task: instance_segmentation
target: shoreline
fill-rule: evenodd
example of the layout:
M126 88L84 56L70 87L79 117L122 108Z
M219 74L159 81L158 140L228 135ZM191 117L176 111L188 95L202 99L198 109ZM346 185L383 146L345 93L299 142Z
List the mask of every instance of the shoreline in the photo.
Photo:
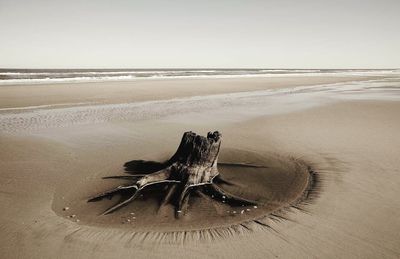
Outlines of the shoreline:
M199 79L229 79L252 78L263 78L276 77L280 78L295 77L333 77L337 76L358 77L387 76L400 70L392 68L388 69L137 69L139 70L131 69L107 69L103 70L89 69L24 69L17 70L13 69L0 69L0 86L11 86L26 85L49 84L80 83L125 82L129 81L131 82L145 80L167 80L190 79L194 80ZM56 77L61 75L67 76L72 74L81 76L75 77ZM19 76L23 78L11 78L13 76ZM28 75L34 78L25 78ZM247 74L242 72L247 70Z

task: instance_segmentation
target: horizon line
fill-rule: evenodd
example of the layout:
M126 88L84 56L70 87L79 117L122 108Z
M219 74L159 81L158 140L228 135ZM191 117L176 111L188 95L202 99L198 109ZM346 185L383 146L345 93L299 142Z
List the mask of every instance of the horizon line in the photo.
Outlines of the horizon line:
M288 68L280 67L275 68L265 67L255 67L251 68L245 67L192 67L188 68L180 67L173 68L161 67L153 67L131 68L101 68L97 67L85 68L80 67L58 68L22 68L4 67L0 67L0 70L74 70L72 69L79 70L195 70L199 69L210 70L258 70L262 69L271 70L278 70L282 69L289 70L318 70L316 69L323 70L351 70L349 69L356 70L396 70L400 69L400 67L370 68L320 68L316 67L304 68L300 68L292 67Z

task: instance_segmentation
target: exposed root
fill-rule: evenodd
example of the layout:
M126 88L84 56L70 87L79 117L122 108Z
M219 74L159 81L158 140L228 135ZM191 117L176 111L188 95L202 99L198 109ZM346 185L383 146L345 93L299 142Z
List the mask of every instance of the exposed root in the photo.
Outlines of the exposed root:
M209 185L205 186L205 190L206 194L216 198L225 203L226 203L231 206L248 206L255 205L258 203L257 202L238 197L227 192L222 189L213 183L212 185Z
M184 133L180 144L175 154L166 163L148 162L141 160L128 162L125 166L135 172L143 173L126 176L115 176L103 177L106 179L121 179L135 181L130 185L122 185L91 198L87 201L96 201L113 195L122 191L132 191L131 196L127 199L106 210L102 215L108 214L122 207L136 199L143 189L151 185L160 184L174 184L169 186L166 194L160 206L160 208L170 202L175 197L179 197L175 202L175 211L176 217L184 215L188 208L190 197L194 191L216 198L220 201L231 206L244 206L255 205L256 201L251 201L244 198L238 197L223 190L216 183L231 185L234 184L220 177L217 167L217 163L221 142L221 134L217 131L212 133L208 133L207 137L203 137L191 132ZM247 167L254 167L258 168L263 166L244 164L236 164L228 163L224 165ZM145 171L146 165L150 167L150 173Z
M133 189L137 190L139 188L135 185L130 185L122 186L122 185L115 188L99 194L93 197L89 198L88 202L91 202L101 200L102 198L114 195L114 194L123 190L128 190Z
M119 203L103 212L102 215L105 215L110 213L116 210L132 201L137 197L138 197L138 196L140 192L140 190L137 190L132 196L124 201Z
M188 186L185 186L182 192L180 193L178 207L177 206L176 216L179 217L185 214L188 207L189 197L190 199L190 194L191 190L189 189L192 187Z

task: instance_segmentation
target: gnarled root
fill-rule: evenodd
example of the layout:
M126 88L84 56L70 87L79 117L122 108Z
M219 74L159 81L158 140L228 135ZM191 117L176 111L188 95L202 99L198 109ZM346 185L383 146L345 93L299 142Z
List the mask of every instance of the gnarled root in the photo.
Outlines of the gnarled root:
M106 210L103 215L108 214L126 205L136 199L144 188L157 184L169 184L168 190L160 206L164 206L176 196L175 205L175 211L177 217L184 215L188 207L190 196L195 192L207 195L231 206L242 206L255 205L256 201L252 201L230 194L219 187L217 183L232 185L232 183L221 178L217 169L217 163L221 142L221 134L217 131L212 133L208 133L207 137L200 136L192 132L188 132L184 133L180 144L175 154L165 163L148 162L138 160L138 163L130 162L130 165L141 166L140 173L146 173L143 169L143 165L148 164L152 166L153 173L127 176L116 176L104 177L107 179L121 179L133 181L135 183L128 185L122 185L108 191L99 194L89 199L89 202L96 201L123 191L130 192L130 197L125 200ZM260 167L246 164L240 164L239 166ZM154 169L159 170L154 173Z

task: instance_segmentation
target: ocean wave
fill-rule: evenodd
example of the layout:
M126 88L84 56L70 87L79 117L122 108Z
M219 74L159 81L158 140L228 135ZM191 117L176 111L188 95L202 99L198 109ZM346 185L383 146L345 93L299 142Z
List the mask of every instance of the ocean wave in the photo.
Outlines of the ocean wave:
M187 70L183 69L175 70L157 70L159 69L139 70L12 70L0 69L0 85L40 84L55 83L95 82L108 81L123 81L147 79L180 78L219 78L252 77L309 76L319 76L323 75L330 76L369 76L386 75L389 73L399 74L400 70L358 70L354 69L342 70L316 69L203 69L199 69Z

